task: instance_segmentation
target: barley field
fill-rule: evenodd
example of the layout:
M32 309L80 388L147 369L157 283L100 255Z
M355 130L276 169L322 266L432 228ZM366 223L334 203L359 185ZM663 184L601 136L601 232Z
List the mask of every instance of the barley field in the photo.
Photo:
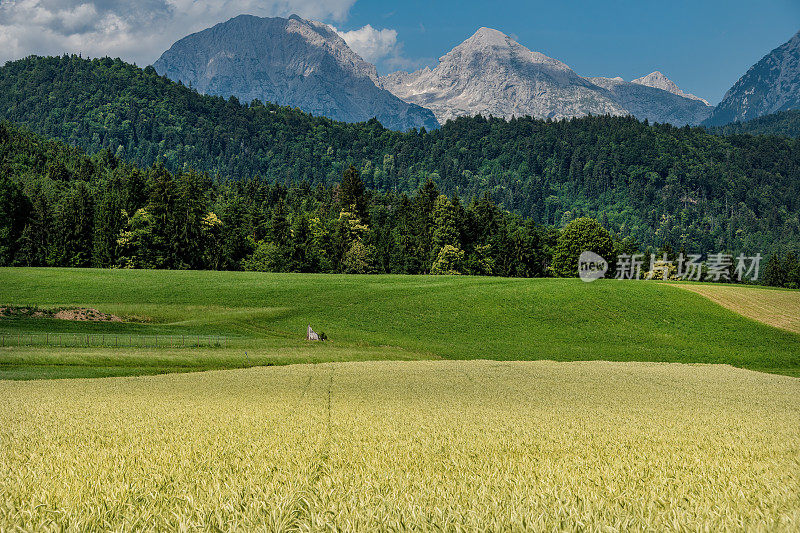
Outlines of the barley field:
M603 362L510 362L477 360L469 361L348 362L131 377L0 382L0 530L223 530L227 531L504 530L657 531L737 530L792 531L800 530L800 380L717 365Z

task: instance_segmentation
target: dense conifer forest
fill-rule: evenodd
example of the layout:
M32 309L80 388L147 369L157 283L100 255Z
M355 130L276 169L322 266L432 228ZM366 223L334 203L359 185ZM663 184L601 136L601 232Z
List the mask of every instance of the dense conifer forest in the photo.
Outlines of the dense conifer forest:
M0 117L26 128L5 124L0 131L0 164L2 168L0 210L7 213L1 235L0 260L4 264L253 269L335 272L430 272L434 270L506 275L547 275L558 230L579 217L594 217L615 236L618 246L649 252L685 250L692 253L741 252L786 258L789 268L800 243L800 140L780 136L714 135L701 128L678 128L621 117L590 117L556 122L531 119L459 118L434 131L392 132L375 121L347 125L271 104L207 96L121 60L62 57L20 59L0 67Z

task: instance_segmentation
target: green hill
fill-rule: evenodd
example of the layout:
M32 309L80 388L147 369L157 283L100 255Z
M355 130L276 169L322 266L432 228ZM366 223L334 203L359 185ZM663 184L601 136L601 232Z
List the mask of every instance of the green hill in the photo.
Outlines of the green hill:
M509 121L479 117L458 119L433 132L388 132L375 121L352 125L310 116L299 111L256 102L249 104L203 95L158 76L152 68L142 69L115 59L87 60L69 56L44 58L34 57L8 63L0 69L0 117L96 153L103 149L146 168L160 158L173 172L189 166L225 178L243 179L257 175L270 183L332 184L340 179L343 169L352 163L360 170L368 189L413 192L430 177L447 194L457 193L464 199L489 193L500 206L544 224L561 225L582 215L595 216L611 229L646 246L682 248L711 253L724 249L749 252L794 248L800 243L800 141L774 137L722 137L708 134L704 129L651 125L622 117L593 117L557 122L521 118Z
M13 343L15 333L38 331L73 333L159 335L225 335L231 338L225 347L194 349L165 347L147 349L11 347L0 351L5 376L60 375L126 374L332 360L434 358L454 359L659 361L693 363L724 363L746 368L793 374L800 372L800 336L747 319L689 291L663 283L607 280L588 284L575 279L523 279L445 276L364 276L271 274L223 272L63 269L0 269L0 306L81 307L121 316L138 317L136 322L79 322L41 318L0 318L0 331ZM307 343L303 339L307 324L326 333L333 342Z

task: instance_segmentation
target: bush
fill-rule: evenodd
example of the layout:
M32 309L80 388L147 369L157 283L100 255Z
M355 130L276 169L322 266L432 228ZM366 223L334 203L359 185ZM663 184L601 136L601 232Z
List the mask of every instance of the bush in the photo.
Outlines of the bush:
M578 277L578 260L582 252L591 251L603 257L609 264L613 264L614 242L609 232L595 219L584 217L572 221L564 228L558 238L552 264L554 275L561 277Z
M259 241L253 253L242 261L242 266L245 271L276 272L284 272L289 270L285 251L281 250L281 248L272 242Z
M455 246L449 245L444 245L441 249L431 268L431 274L438 275L460 275L464 258L464 252Z

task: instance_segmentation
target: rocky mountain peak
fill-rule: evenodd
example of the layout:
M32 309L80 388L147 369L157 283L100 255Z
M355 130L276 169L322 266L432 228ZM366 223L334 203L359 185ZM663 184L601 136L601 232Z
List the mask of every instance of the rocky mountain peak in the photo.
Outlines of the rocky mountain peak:
M565 64L541 53L532 51L498 30L483 27L442 57L435 68L419 70L413 73L400 72L381 77L381 85L405 101L417 104L432 110L440 122L460 116L484 115L508 118L528 115L539 118L557 119L590 114L627 114L625 110L615 103L608 92L579 76Z
M646 119L652 122L665 123L676 125L698 125L708 118L713 108L700 99L690 97L644 83L627 82L621 77L608 78L602 77L586 78L596 85L609 91L616 102L626 109L632 115L641 120Z
M348 122L360 122L376 116L386 127L403 130L413 127L435 128L439 125L431 112L403 101L377 86L378 78L376 68L350 49L344 40L327 24L305 20L295 15L288 18L264 18L247 15L241 15L228 21L180 39L153 64L157 72L174 80L190 84L200 92L228 97L235 96L245 103L256 99L296 107L310 113Z
M508 63L512 61L518 62L547 65L551 68L563 71L571 71L567 65L540 52L532 51L502 32L488 27L481 27L470 37L461 43L440 59L440 63L470 63L474 68L491 62L498 63Z
M502 47L509 47L518 44L505 34L498 30L486 27L481 27L469 38L459 45L462 46Z
M710 105L707 101L692 94L686 93L679 88L677 84L676 84L661 72L657 70L645 76L632 80L633 83L650 87L667 91L673 94L687 98L700 101L706 105Z

